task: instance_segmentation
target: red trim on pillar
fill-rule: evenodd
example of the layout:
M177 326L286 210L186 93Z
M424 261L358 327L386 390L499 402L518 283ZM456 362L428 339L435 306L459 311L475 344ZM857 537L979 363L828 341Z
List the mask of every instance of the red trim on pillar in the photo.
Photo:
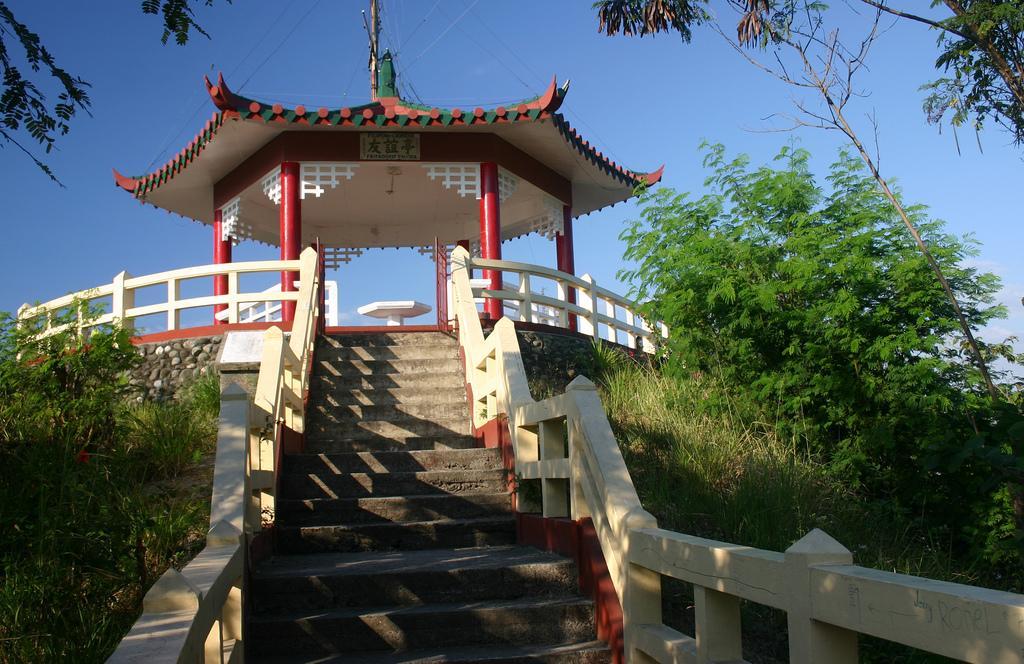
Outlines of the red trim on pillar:
M501 260L500 204L498 184L498 168L496 162L485 162L480 164L480 218L481 258ZM497 320L503 316L501 300L489 298L484 303L484 310L490 319ZM489 290L502 290L502 276L499 270L483 270L483 278L489 280Z
M213 264L223 264L232 262L232 244L230 239L223 240L222 210L218 209L214 211L213 238ZM228 275L218 275L213 277L214 281L213 295L226 295L228 291ZM219 304L214 306L214 325L226 324L227 320L220 320L215 315L228 309L227 304Z
M301 186L299 171L300 167L299 162L282 162L280 176L281 191L280 212L280 259L285 260L298 260L301 250L301 202L300 198ZM298 272L281 272L281 292L291 292L297 290L295 283L298 279ZM296 302L282 302L282 322L293 322Z
M575 275L574 254L573 223L571 206L565 205L563 209L563 232L556 235L556 248L557 270ZM569 314L568 321L570 330L577 331L577 318L576 314ZM567 295L568 301L574 305L577 301L575 288L569 287Z

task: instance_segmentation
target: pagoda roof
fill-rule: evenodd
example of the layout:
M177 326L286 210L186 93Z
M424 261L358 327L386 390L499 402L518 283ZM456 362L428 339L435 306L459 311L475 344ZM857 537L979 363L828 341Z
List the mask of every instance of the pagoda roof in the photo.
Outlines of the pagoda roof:
M647 173L628 170L594 148L558 111L569 91L568 81L560 87L554 77L544 93L517 103L487 108L445 108L414 103L399 96L393 77L381 78L379 99L357 106L327 107L293 106L252 99L232 91L221 74L214 83L204 76L207 91L216 110L197 135L164 165L149 174L130 177L113 170L115 183L141 200L205 223L212 223L214 204L213 187L247 159L282 133L316 131L366 132L375 130L456 133L493 133L572 183L571 201L575 217L631 198L636 187L658 183L665 167Z

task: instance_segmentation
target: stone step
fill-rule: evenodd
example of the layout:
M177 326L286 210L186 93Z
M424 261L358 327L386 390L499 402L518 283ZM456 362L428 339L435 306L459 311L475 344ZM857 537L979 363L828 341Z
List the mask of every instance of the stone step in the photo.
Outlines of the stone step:
M511 545L515 543L515 520L511 514L496 516L403 523L328 525L296 527L282 526L276 528L278 554L332 552L362 552L475 547Z
M401 440L410 437L442 437L471 435L472 429L468 414L458 418L429 420L407 417L390 421L378 420L371 420L332 422L316 415L312 416L306 428L306 437L315 441L339 439L354 440L379 439Z
M315 389L313 394L316 404L348 404L371 405L404 404L467 404L467 393L464 386L455 387L444 387L440 388L426 387L383 388L377 389L355 389L326 391L319 393Z
M333 473L327 470L318 473L286 472L280 475L279 484L282 495L292 499L336 499L341 498L403 496L435 494L461 495L487 493L498 493L507 489L506 470L500 468L483 470L437 470L410 472Z
M452 336L437 332L413 332L385 333L376 332L372 333L354 333L335 335L322 335L317 339L321 346L325 348L383 346L409 346L424 345L458 347L458 341Z
M359 606L372 607L511 599L526 597L563 597L578 594L576 565L569 559L530 547L490 547L473 549L446 549L373 553L278 556L261 563L253 575L250 588L255 600L254 610L260 614L334 609Z
M462 374L462 368L457 358L437 359L400 359L378 360L329 360L323 359L318 356L314 364L314 373L346 377L351 376L405 374L437 375L444 374Z
M345 523L349 524L428 521L494 516L511 513L510 494L504 492L489 494L402 496L335 499L280 499L275 503L277 524L291 526L314 526L329 523Z
M365 437L353 439L342 434L334 434L326 433L316 436L310 433L307 438L306 450L311 453L336 453L437 450L467 449L477 447L477 439L467 435L409 436L386 437L382 436Z
M498 470L502 468L500 452L495 448L475 448L462 450L443 451L425 450L418 451L366 452L331 454L290 454L284 456L282 473L291 473L324 475L330 474L366 473L473 470Z
M391 389L413 388L418 389L444 389L465 388L464 376L460 369L436 373L410 373L406 374L392 373L373 375L366 375L357 373L335 374L316 366L311 381L311 388L324 393L338 391Z
M247 650L270 655L354 655L358 653L389 652L430 648L447 649L459 646L557 644L567 644L593 640L595 636L593 604L588 600L574 598L539 598L426 605L383 609L372 611L360 608L311 613L299 613L289 616L252 616L249 623Z
M455 420L461 418L468 419L470 415L464 392L462 402L446 403L367 405L339 404L330 393L318 397L314 395L312 409L318 413L317 422L344 423L361 420L374 421L405 421L414 419L419 420Z
M459 347L454 344L407 345L369 346L340 346L336 347L323 345L318 347L316 355L317 359L336 361L341 360L388 360L411 359L459 359Z
M577 643L557 645L510 646L498 645L460 647L448 647L387 653L362 653L352 656L339 655L326 657L304 658L287 655L280 657L250 657L254 662L270 664L292 664L298 662L322 664L337 664L357 661L362 664L436 664L440 663L461 664L606 664L612 661L610 651L605 643L597 640Z

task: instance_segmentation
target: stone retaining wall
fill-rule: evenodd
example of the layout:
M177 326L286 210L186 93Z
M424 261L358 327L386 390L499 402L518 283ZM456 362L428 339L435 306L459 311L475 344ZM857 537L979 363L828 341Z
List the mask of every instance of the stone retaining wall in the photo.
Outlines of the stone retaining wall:
M141 389L146 399L161 400L174 398L182 387L190 383L215 364L223 336L205 336L139 344L136 347L143 359L142 363L132 371L130 381L132 385Z
M588 375L593 373L593 338L559 333L517 330L517 334L524 364L532 395L537 400L565 392L565 386L579 375ZM643 352L633 351L623 345L603 342L627 354L643 358Z

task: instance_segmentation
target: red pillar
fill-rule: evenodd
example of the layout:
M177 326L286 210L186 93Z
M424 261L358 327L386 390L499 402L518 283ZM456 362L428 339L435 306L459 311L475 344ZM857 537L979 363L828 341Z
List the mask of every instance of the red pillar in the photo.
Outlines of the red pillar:
M575 275L574 256L573 226L571 206L565 205L563 209L563 232L556 234L556 244L557 270ZM567 290L568 302L576 304L576 290L570 286ZM575 331L577 327L577 316L571 313L568 317L569 328Z
M480 165L480 214L481 258L501 260L500 213L500 207L497 164L493 162L485 162ZM498 321L503 315L501 300L488 298L485 302L484 311L488 318ZM489 290L500 290L502 286L502 276L500 271L485 269L482 278L489 280Z
M301 250L301 238L300 165L296 162L282 162L280 176L281 191L280 214L280 259L285 260L298 260ZM295 284L298 279L298 273L291 271L281 272L281 292L291 292L297 290ZM292 322L294 318L295 301L282 302L282 322Z
M223 264L232 262L232 244L230 239L223 240L222 211L218 208L214 213L213 236L213 264ZM228 275L216 275L214 279L214 295L226 295L228 291ZM219 304L214 306L214 325L226 324L228 320L221 320L217 318L217 314L228 309L228 304Z

